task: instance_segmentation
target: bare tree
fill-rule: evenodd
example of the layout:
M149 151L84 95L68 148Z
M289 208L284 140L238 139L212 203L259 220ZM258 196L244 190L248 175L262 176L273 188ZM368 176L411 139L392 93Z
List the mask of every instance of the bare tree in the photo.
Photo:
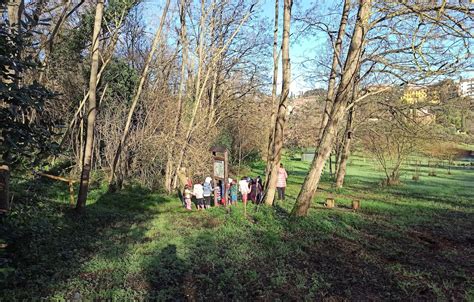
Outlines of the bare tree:
M181 69L180 80L176 107L177 109L175 115L174 125L167 148L167 155L165 177L165 188L169 194L172 192L172 185L173 181L172 178L174 166L173 165L173 155L176 143L177 135L181 124L183 105L183 95L185 92L186 76L186 72L188 61L187 37L186 24L186 9L188 4L186 0L181 0L179 10L181 28L180 33L180 41L182 50Z
M96 98L97 78L99 59L99 36L101 28L104 5L104 0L97 0L96 9L92 39L91 56L92 54L91 68L89 86L89 102L87 114L87 133L83 159L83 164L80 182L80 188L76 208L78 211L82 211L85 206L87 198L92 160L95 125L97 110Z
M164 8L162 14L159 27L156 33L153 41L152 46L148 55L146 63L143 69L139 84L138 85L136 93L132 101L132 103L127 119L122 136L121 140L117 148L112 165L109 180L109 188L113 189L114 185L114 180L116 167L121 155L123 146L125 145L128 136L133 115L139 99L146 79L148 74L149 67L159 43L161 36L161 34L166 17L170 2L170 0L167 0Z
M277 181L277 174L281 157L282 145L283 147L284 129L287 118L287 109L290 87L291 75L289 51L290 26L291 18L292 0L284 0L284 7L283 29L282 48L282 90L274 127L274 137L271 155L270 155L268 159L267 171L268 175L265 185L265 192L264 203L272 206L274 199Z
M205 54L205 45L204 40L206 36L206 31L205 21L209 12L207 12L204 6L204 1L201 4L200 29L200 33L198 41L198 47L197 51L198 55L197 70L194 86L194 94L192 97L194 102L189 120L178 152L177 153L177 159L171 179L173 183L172 187L175 188L177 183L177 174L180 169L181 168L197 125L196 122L197 116L202 103L203 95L206 89L211 73L216 67L217 62L221 59L223 54L229 47L234 39L241 29L243 25L253 12L255 4L251 4L247 12L240 18L236 27L231 33L228 39L223 45L219 45L216 47L211 47L208 54ZM209 61L204 60L207 56ZM212 26L209 30L213 30Z
M400 183L400 171L402 165L415 150L419 148L425 135L426 131L422 126L413 120L393 115L388 119L381 119L373 123L370 128L366 128L361 135L365 150L372 155L382 168L385 175L385 179L384 184L389 185L396 185Z
M368 83L394 83L401 85L423 81L428 82L458 71L466 64L465 57L470 54L468 39L472 39L472 33L468 15L472 12L466 5L452 5L444 1L440 3L426 3L421 5L402 2L377 2L372 5L372 1L359 1L358 15L339 82L334 102L331 109L328 123L324 129L317 153L294 208L293 215L300 216L306 215L318 185L323 166L333 144L334 138L340 122L344 114L357 104L367 101L368 96L385 91L381 90L374 92L362 92L360 96L349 105L347 105L350 84L353 78L359 74L361 81ZM451 48L443 41L452 40Z
M279 55L278 44L278 27L279 9L279 0L275 0L275 9L274 24L273 49L273 67L272 90L272 103L270 120L269 129L269 134L267 150L266 157L267 155L267 166L265 172L265 179L268 179L269 174L271 167L271 163L270 158L274 142L275 128L274 126L277 107L276 108L277 94L278 70L278 59Z
M347 116L347 120L343 137L341 149L338 155L336 174L336 188L340 188L343 186L344 180L346 173L346 168L348 159L350 154L351 142L353 138L353 123L355 112L355 107L350 108ZM356 94L356 88L357 84L355 84L353 89L352 102L355 98Z
M372 5L371 1L364 1L360 0L356 23L351 38L351 42L342 72L341 78L328 120L326 127L324 129L317 153L312 163L308 174L306 177L292 212L296 216L305 216L311 204L314 195L318 186L324 164L331 152L335 137L336 130L345 112L348 98L350 94L353 82L361 63L362 52L365 38L369 25L369 18Z
M350 0L345 0L343 6L341 19L338 32L334 44L333 48L333 52L332 63L329 76L327 95L324 106L324 110L321 122L321 130L319 139L321 140L323 133L323 129L325 128L329 118L330 111L337 87L336 83L338 71L342 65L341 54L343 43L346 31L347 22L350 10ZM331 35L328 36L332 37Z

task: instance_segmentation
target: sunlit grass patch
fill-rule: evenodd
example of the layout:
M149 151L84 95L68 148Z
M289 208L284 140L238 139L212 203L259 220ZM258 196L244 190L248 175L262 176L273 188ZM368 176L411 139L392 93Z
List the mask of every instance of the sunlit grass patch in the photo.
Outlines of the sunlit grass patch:
M69 210L67 187L44 180L27 182L18 185L26 193L20 194L11 214L5 221L6 241L10 245L0 257L12 259L2 271L6 278L1 296L8 300L36 297L71 299L79 296L83 298L183 300L190 296L198 300L312 299L319 300L334 296L362 300L366 298L359 289L371 283L370 296L379 299L444 299L454 297L462 300L472 294L472 277L467 264L474 259L472 243L474 192L470 190L474 177L471 170L458 169L450 175L440 170L436 177L421 176L419 181L412 181L410 167L406 167L400 186L386 187L379 184L384 175L368 160L356 156L350 161L344 189L334 189L327 167L308 216L293 220L290 213L304 179L309 163L284 159L289 175L286 201L276 201L275 207L248 205L246 215L242 204L229 208L219 207L200 212L184 210L178 199L132 185L117 193L107 193L106 186L98 184L91 192L84 216L78 218ZM262 175L264 164L260 162L251 167L251 176ZM329 196L335 199L335 208L325 208L324 203ZM361 201L361 209L351 209L353 200Z

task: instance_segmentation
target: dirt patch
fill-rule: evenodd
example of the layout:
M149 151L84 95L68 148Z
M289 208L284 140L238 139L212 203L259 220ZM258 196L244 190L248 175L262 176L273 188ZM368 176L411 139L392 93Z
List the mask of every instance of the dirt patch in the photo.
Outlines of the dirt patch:
M190 226L197 228L207 228L212 229L217 227L221 225L222 221L218 219L211 217L204 217L190 216L188 219Z
M143 279L143 273L132 273L134 274L129 274L126 278L125 283L125 287L128 288L132 289L136 291L147 291L151 290L152 287L148 281Z

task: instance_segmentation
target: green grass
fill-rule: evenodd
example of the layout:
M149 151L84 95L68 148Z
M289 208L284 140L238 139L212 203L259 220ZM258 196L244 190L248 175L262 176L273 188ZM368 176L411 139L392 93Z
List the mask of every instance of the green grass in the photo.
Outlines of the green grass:
M78 218L68 207L67 187L51 181L25 181L14 186L16 196L11 214L2 221L2 239L9 247L0 251L2 261L0 299L4 301L39 298L61 301L72 298L129 300L134 299L167 300L342 300L473 300L474 290L472 270L474 261L473 237L474 223L474 170L456 169L449 176L446 170L438 169L437 177L429 177L427 167L422 168L419 182L412 181L410 167L406 167L402 176L402 185L394 187L379 187L382 174L370 160L354 156L348 169L345 189L335 190L326 174L307 218L292 220L289 214L309 165L300 161L285 161L289 175L288 199L272 208L249 206L248 217L244 217L242 205L229 209L215 207L206 212L186 212L176 198L165 196L137 187L130 187L116 194L105 194L105 187L95 184L84 216ZM337 208L325 209L323 203L328 194L335 196ZM361 199L362 209L354 213L350 208L352 199ZM262 174L262 163L252 166L252 175Z

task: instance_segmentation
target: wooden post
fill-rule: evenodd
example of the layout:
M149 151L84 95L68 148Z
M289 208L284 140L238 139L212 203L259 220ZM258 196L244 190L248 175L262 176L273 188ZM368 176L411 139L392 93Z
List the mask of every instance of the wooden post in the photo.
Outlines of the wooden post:
M356 210L360 209L360 200L353 200L352 203L352 209L354 210Z
M216 191L218 183L218 182L214 177L214 172L213 175L213 183L214 193L213 191L214 199L214 206L218 206L218 200L216 192L217 190Z
M70 205L72 209L74 206L74 199L75 201L74 194L74 184L76 181L62 177L48 174L41 172L34 172L37 174L44 177L51 179L68 183L69 188L70 200Z
M10 208L9 201L9 187L10 171L8 166L6 165L1 165L0 168L0 213L6 213L8 212Z
M229 175L228 172L228 153L227 148L224 153L224 185L223 194L225 206L227 206L228 200L228 195L227 188Z
M325 204L326 207L329 208L334 208L335 206L335 201L333 197L331 196L327 198Z
M74 199L75 201L74 194L73 181L70 180L68 183L69 185L70 201L70 207L73 208L74 208Z
M212 176L215 188L219 180L222 181L223 187L220 193L221 195L220 201L217 197L214 193L214 198L215 206L218 206L223 197L226 206L227 202L227 185L229 173L228 172L228 152L226 148L221 146L216 146L209 149L212 153L213 157L213 171ZM220 168L217 171L216 168Z

